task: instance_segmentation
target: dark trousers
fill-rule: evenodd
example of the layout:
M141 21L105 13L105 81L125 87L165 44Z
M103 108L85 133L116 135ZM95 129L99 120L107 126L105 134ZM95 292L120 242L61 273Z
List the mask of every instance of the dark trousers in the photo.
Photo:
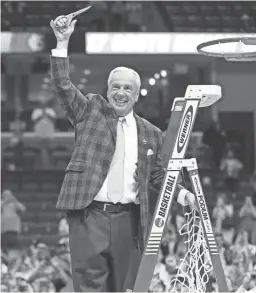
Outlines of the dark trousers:
M68 212L69 230L69 237L71 257L73 283L75 292L96 292L111 291L109 292L125 291L133 288L141 258L141 256L136 239L138 222L133 211L126 211L118 213L111 213L99 209L91 208L89 207L82 211L76 211Z
M19 247L19 236L18 232L14 231L9 231L1 233L1 247L4 252L5 252L10 249L18 249Z

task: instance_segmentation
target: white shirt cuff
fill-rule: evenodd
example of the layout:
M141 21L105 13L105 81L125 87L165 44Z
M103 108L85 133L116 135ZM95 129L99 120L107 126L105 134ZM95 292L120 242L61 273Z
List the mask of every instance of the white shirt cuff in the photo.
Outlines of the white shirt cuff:
M58 57L67 58L68 54L67 49L53 49L52 48L51 53L53 57Z
M180 190L180 191L177 198L177 202L183 206L185 206L189 204L189 203L185 201L185 197L188 192L189 194L189 191L185 189L184 189Z

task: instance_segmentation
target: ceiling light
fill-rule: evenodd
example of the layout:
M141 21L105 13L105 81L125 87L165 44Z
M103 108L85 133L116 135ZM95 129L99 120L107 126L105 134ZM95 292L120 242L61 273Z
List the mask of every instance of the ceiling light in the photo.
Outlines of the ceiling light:
M85 78L81 78L80 81L82 83L86 83L87 81L87 79Z
M86 69L82 72L86 75L90 75L91 74L91 70L90 69Z
M146 89L141 89L141 94L142 96L146 96L148 92Z
M167 75L167 71L165 70L161 70L161 72L160 73L162 77L166 77Z
M85 87L84 84L78 84L78 86L77 86L79 90L85 89L83 88Z
M159 79L160 78L160 74L159 73L155 73L154 76L155 79Z
M48 84L42 84L41 87L43 89L48 89L49 88Z
M149 84L152 85L154 85L156 82L154 78L150 78L149 80Z

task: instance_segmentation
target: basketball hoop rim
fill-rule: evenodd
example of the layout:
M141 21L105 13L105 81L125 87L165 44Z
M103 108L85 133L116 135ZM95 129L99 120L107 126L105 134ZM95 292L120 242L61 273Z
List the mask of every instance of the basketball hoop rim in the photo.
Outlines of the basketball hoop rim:
M198 53L207 56L213 57L217 57L226 58L224 57L230 58L252 57L256 57L256 50L255 52L235 53L224 53L206 52L202 49L208 46L215 45L219 43L224 43L237 42L247 40L251 40L255 41L256 39L256 37L235 37L233 38L227 38L217 39L205 42L202 43L197 46L197 49Z

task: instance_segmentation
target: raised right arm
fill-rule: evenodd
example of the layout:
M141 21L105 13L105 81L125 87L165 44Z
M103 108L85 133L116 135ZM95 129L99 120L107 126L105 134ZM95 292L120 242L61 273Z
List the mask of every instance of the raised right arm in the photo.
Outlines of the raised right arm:
M57 43L56 49L52 49L51 64L51 77L52 89L56 97L60 103L66 115L73 125L81 119L84 113L88 107L88 105L92 98L92 95L84 96L73 84L70 80L69 73L69 59L67 55L68 50L68 46L70 37L74 30L76 20L71 21L71 19L68 20L66 16L60 16L50 22L50 25L56 37Z
M71 81L69 75L69 58L57 57L51 56L51 76L52 90L55 96L61 105L67 117L73 125L81 119L83 115L86 110L91 99L91 95L84 96L74 85Z

